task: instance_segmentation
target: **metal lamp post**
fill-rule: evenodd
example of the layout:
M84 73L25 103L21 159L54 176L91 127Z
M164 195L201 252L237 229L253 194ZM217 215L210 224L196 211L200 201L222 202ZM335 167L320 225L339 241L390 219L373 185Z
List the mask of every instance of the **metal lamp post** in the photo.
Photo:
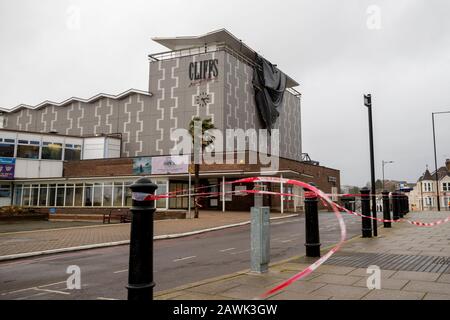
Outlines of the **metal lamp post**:
M373 227L373 235L377 237L377 220L374 218L377 218L376 197L375 175L374 152L373 132L372 115L372 107L371 94L365 94L364 97L364 104L368 109L369 133L370 152L371 174L371 191L372 207Z
M384 168L385 164L390 164L395 162L393 161L386 161L382 160L382 190L385 190L385 181Z
M432 115L433 139L434 149L435 173L436 188L437 202L437 208L439 212L440 210L440 205L439 186L439 180L438 176L437 159L436 143L435 128L435 122L434 118L435 114L449 114L450 112L450 111L444 111L442 112L433 112Z

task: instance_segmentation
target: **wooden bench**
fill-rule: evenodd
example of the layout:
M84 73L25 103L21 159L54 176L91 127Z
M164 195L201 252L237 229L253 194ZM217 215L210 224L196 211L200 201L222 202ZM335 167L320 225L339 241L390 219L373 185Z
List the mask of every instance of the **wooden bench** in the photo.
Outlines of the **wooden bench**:
M128 209L112 209L107 213L103 214L103 224L107 223L110 224L112 219L116 219L120 221L120 223L126 223L131 222L131 215Z

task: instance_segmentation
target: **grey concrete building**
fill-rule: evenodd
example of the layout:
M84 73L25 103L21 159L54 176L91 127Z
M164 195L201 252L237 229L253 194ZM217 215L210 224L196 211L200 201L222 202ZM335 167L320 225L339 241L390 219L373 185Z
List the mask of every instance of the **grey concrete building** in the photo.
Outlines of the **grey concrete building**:
M125 183L133 180L133 159L140 157L155 157L168 156L176 143L170 136L173 131L180 128L188 128L189 123L194 117L211 118L216 128L223 130L240 128L244 130L264 128L255 100L253 81L256 52L225 29L221 29L199 36L187 37L153 38L153 40L166 47L168 51L149 55L149 83L148 92L131 89L118 95L99 94L87 99L73 97L62 102L46 101L36 106L22 105L12 108L0 108L0 157L17 159L14 182L6 181L12 185L19 184L23 191L12 200L13 204L24 205L23 194L27 184L30 189L25 198L30 197L26 204L47 207L66 207L67 191L62 195L58 205L58 190L47 197L45 202L31 200L33 185L40 185L39 179L54 179L45 183L48 195L52 184L57 190L59 183L67 190L67 182L78 174L78 178L101 179L101 206L127 206ZM279 142L280 158L294 162L282 168L274 175L297 176L303 174L312 180L320 180L320 173L316 175L305 173L311 165L311 172L323 168L333 172L329 180L338 193L339 183L339 171L302 162L301 111L301 94L294 89L299 84L286 74L286 89L274 128L279 130L280 138ZM82 171L74 173L73 162L95 161L100 158L110 159L106 166L114 167L116 162L130 159L129 169L104 176L101 170L96 173ZM114 199L104 201L104 185L114 187L115 182L110 179L119 179L123 185L121 205L116 205ZM59 161L61 169L52 176L46 177L27 168L38 162L37 170L48 165L48 161ZM237 170L235 165L225 169L205 170L211 173L204 179L221 181ZM86 182L83 182L80 201L76 203L75 196L77 186L73 182L74 193L73 200L69 201L69 206L86 206ZM170 190L171 175L167 171L167 175L154 176L164 187L159 190ZM61 149L48 159L45 150L49 145ZM186 181L188 172L176 176L176 181ZM74 158L65 157L78 148L80 154ZM218 208L225 209L225 201L218 199ZM302 164L306 169L288 169ZM170 200L160 207L170 209ZM90 166L92 171L97 170L98 161L95 166ZM109 138L100 142L94 138ZM88 206L94 206L95 201L90 201ZM109 197L115 198L113 190ZM186 208L184 204L175 207ZM72 139L83 139L78 142Z

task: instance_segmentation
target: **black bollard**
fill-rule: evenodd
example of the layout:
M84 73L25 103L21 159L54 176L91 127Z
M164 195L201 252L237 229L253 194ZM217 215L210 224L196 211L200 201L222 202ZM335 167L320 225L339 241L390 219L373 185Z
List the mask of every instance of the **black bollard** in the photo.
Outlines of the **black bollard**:
M128 300L145 301L153 300L153 288L155 285L153 281L153 236L154 234L153 223L155 208L155 200L144 200L147 195L153 195L157 187L149 178L140 178L134 184L130 186L132 193L132 206L131 210L132 216L130 242L129 271L128 274Z
M305 201L304 199L305 207L305 236L306 240L305 244L307 257L320 257L320 246L321 248L320 239L319 229L318 206L318 199L316 194L312 192L305 190Z
M405 213L404 199L404 195L401 193L399 195L399 208L400 218L403 218Z
M383 211L383 219L386 220L391 220L390 209L389 196L389 192L385 190L382 193ZM384 228L391 228L391 222L386 222L385 220L384 224Z
M370 217L371 217L370 204L370 199L369 195L370 191L368 188L365 187L360 190L361 196L361 205L362 215L367 216L362 218L362 237L365 238L371 238L372 236L372 224L371 219L367 218L365 217Z
M409 213L410 211L409 201L409 197L410 196L406 195L406 200L405 198L406 204L406 213Z
M404 216L408 214L408 205L407 200L408 202L408 196L407 198L406 194L403 194L403 214Z
M399 196L396 192L393 192L392 195L392 208L393 220L398 220L400 219Z

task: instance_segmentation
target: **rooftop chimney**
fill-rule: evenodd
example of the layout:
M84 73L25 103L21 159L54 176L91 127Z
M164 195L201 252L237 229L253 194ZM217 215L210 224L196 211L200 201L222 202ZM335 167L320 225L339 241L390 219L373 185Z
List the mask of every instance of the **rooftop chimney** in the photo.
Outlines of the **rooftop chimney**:
M449 172L450 170L450 159L446 159L446 167Z

